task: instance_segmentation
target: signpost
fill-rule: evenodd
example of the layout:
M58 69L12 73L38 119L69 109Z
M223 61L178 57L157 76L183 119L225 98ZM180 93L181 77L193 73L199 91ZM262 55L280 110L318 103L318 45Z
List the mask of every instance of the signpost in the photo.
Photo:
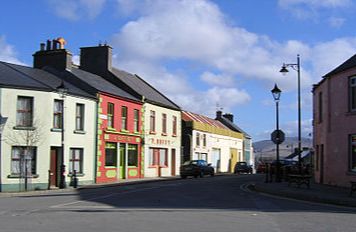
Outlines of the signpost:
M283 131L281 130L276 130L272 132L271 135L271 140L276 144L280 144L284 142L285 140L285 135Z

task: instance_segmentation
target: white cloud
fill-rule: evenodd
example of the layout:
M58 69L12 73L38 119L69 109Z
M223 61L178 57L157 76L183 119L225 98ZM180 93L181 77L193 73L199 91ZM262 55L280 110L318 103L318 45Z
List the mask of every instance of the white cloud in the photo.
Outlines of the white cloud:
M0 35L0 61L9 62L9 63L22 64L22 65L25 63L23 63L16 58L17 55L15 50L14 47L6 42L5 36L1 35L3 36Z
M228 75L223 75L225 74L218 75L211 72L205 72L201 75L200 79L206 83L213 86L219 86L226 87L233 86L235 81L233 77Z
M50 6L57 16L73 21L81 19L93 19L100 14L103 8L104 4L106 0L59 0L61 1L55 0L49 0L49 2L48 2Z
M335 17L330 17L328 20L328 22L331 27L338 28L342 27L346 20L345 18Z

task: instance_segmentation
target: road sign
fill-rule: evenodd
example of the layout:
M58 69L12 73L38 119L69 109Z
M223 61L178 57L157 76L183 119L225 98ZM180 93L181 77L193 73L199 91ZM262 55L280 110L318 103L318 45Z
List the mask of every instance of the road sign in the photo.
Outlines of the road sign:
M275 144L279 144L283 143L285 139L285 135L283 131L281 130L276 130L272 132L271 135L271 139Z

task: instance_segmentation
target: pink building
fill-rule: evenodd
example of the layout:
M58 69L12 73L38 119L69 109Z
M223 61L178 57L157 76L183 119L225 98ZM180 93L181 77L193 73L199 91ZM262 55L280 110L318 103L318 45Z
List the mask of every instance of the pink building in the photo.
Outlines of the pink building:
M356 54L342 64L324 76L322 80L313 87L313 119L314 133L315 165L315 178L316 182L330 185L345 186L350 186L350 181L356 181Z

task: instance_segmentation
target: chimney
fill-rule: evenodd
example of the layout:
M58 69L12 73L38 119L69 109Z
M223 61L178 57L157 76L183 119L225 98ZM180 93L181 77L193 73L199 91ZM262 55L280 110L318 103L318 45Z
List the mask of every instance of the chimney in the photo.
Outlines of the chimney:
M34 68L42 68L46 66L52 67L58 70L71 70L72 64L72 54L68 51L65 49L58 49L57 44L62 44L57 40L53 40L52 49L51 46L51 40L47 40L46 49L47 50L41 49L44 48L43 42L40 46L40 51L35 52L33 55L34 58L33 65Z
M112 70L112 48L105 44L104 45L100 45L95 47L84 47L80 48L80 69L99 75L104 76L106 76L108 72Z
M44 51L45 49L45 43L40 43L40 51Z
M233 122L233 114L229 113L227 113L222 116L226 118L231 122Z
M222 117L222 111L218 110L216 113L216 118L218 119Z

